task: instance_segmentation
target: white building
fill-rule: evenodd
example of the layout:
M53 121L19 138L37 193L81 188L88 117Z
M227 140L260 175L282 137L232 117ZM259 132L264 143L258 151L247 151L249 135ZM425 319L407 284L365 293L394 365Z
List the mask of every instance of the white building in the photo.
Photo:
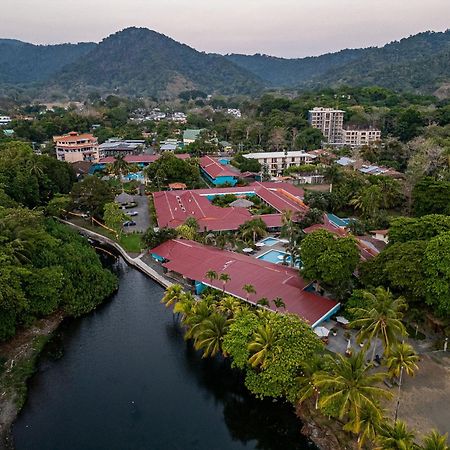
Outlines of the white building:
M241 111L238 109L233 108L229 108L226 110L226 114L233 116L235 118L241 118L242 116Z
M345 111L329 108L316 107L309 111L309 122L311 126L320 130L326 139L328 144L333 145L342 145L342 136L344 116Z
M9 124L11 121L11 117L9 116L0 116L0 126L4 126Z
M56 150L56 155L58 160L66 161L71 163L80 161L99 162L99 147L97 138L91 134L80 134L76 132L71 132L63 136L57 136L53 138Z
M381 140L381 131L377 129L367 128L369 129L343 129L343 145L348 147L355 148L367 145Z
M271 152L251 153L243 155L246 158L251 159L255 159L264 167L265 165L272 176L278 176L282 174L284 170L289 167L313 163L317 157L301 151L286 151L284 152Z
M180 123L184 124L187 123L187 116L185 113L181 112L174 112L172 115L171 120L174 122Z

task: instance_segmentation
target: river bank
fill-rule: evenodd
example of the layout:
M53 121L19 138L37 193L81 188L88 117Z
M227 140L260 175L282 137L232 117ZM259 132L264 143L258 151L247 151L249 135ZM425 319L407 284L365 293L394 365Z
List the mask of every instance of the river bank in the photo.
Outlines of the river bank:
M10 435L11 427L24 404L26 400L27 392L27 381L35 372L38 359L40 354L48 341L61 324L64 318L63 313L57 312L50 316L37 321L29 328L19 331L14 338L7 342L0 344L0 354L2 357L2 363L3 370L0 374L0 449L13 449Z

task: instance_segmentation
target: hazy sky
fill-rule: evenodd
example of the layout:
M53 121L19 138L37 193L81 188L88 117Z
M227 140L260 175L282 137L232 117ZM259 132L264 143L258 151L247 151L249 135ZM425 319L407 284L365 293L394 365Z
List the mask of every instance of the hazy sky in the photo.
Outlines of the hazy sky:
M15 38L35 43L51 43L89 41L98 41L109 34L129 26L148 27L203 51L223 53L262 53L288 57L315 55L348 47L362 47L381 44L427 30L441 31L450 27L450 0L0 0L0 37Z

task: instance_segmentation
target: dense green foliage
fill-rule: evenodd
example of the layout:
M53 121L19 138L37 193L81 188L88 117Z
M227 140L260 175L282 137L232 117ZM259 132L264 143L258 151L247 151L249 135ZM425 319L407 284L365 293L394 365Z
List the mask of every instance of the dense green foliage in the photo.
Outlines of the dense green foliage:
M19 326L28 325L35 319L49 314L59 309L70 315L78 316L91 310L112 293L116 286L116 279L110 272L103 269L98 257L85 240L64 226L45 219L41 214L22 208L11 209L0 207L0 340L4 340L14 335Z
M103 217L104 209L105 205L113 201L114 197L112 188L108 183L95 176L88 176L81 181L75 184L70 194L72 201L72 207L91 215L99 219Z

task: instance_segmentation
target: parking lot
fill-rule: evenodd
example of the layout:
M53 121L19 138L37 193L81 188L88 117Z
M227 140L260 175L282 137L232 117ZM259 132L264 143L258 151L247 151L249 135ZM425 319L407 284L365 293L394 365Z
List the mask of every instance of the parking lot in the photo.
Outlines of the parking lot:
M138 232L142 233L146 231L149 226L150 220L149 222L148 200L147 196L140 196L136 195L135 198L136 206L130 209L125 210L124 213L138 212L138 215L130 218L132 220L137 224L134 226L123 227L124 233L129 233Z

